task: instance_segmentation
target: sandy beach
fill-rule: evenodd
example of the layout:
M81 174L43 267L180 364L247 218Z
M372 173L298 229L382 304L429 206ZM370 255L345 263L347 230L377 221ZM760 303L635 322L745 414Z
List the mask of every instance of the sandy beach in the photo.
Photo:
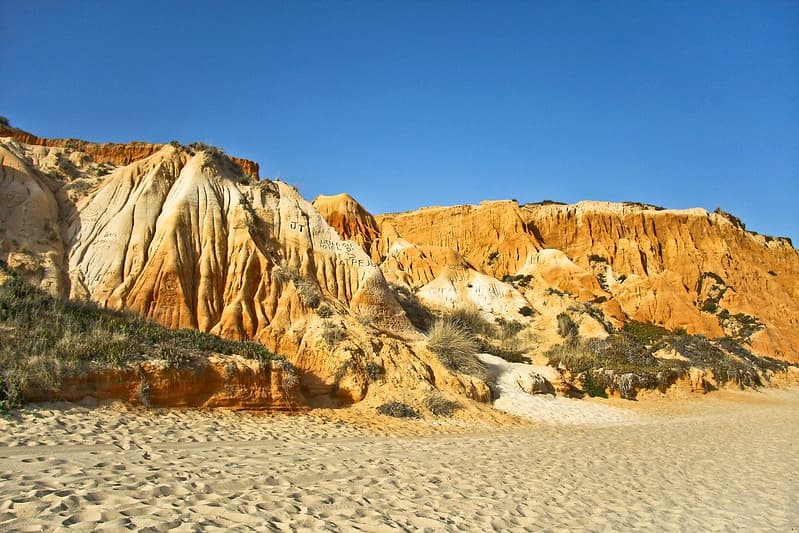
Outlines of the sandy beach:
M376 416L370 421L361 413L320 412L297 416L278 416L220 411L167 410L145 411L114 404L97 407L67 405L33 405L0 418L0 531L102 530L179 531L249 530L348 531L488 530L517 531L796 531L799 514L799 388L762 392L718 393L696 401L584 402L589 421L602 409L627 413L584 425L574 415L580 407L569 404L567 424L554 420L507 426L458 421L396 421Z

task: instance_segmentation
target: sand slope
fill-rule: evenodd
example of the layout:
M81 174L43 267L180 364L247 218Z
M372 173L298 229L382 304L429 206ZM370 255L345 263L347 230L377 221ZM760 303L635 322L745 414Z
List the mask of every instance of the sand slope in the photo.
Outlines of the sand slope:
M799 521L799 390L733 395L735 401L712 400L675 406L683 412L676 417L654 412L632 423L585 427L545 424L527 427L476 428L465 434L431 432L430 422L409 422L417 436L393 436L304 416L262 417L240 413L185 411L130 411L121 407L51 407L29 408L0 420L0 530L117 530L121 529L194 531L199 529L379 531L420 530L719 531L723 530L790 531Z

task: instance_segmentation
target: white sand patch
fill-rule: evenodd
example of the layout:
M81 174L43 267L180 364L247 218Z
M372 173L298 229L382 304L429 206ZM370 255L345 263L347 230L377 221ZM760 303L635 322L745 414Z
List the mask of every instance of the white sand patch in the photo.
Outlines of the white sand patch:
M556 371L550 367L507 362L501 358L487 354L480 354L479 358L497 375L496 384L499 396L494 403L494 407L510 414L534 420L550 423L574 425L609 425L629 423L641 418L633 411L582 400L566 398L545 394L528 394L520 386L531 372L536 372L551 381L555 378Z

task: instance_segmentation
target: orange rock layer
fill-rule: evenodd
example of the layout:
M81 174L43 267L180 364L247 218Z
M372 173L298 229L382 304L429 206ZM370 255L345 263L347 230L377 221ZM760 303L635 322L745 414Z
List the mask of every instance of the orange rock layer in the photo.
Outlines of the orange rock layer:
M52 139L39 137L19 129L0 125L0 137L10 137L24 144L53 147L71 148L87 153L98 163L110 162L116 165L127 165L139 160L150 156L159 151L164 145L134 141L127 143L94 143L77 139ZM241 167L245 174L256 180L260 179L259 172L259 164L250 160L228 156Z
M377 254L388 258L382 265L388 279L399 279L418 289L463 259L473 269L500 279L530 277L525 292L534 308L537 304L534 288L559 290L600 307L618 326L629 320L657 323L671 329L679 328L713 337L742 335L756 352L794 362L799 361L799 254L788 239L769 237L746 231L739 221L726 213L710 213L703 209L669 210L644 205L583 202L573 205L545 203L520 206L511 200L462 206L425 208L410 212L375 216L380 229L379 237L370 236L378 245ZM358 227L358 222L348 221L337 224Z
M133 404L157 407L222 407L234 409L263 410L291 412L302 410L305 403L297 383L286 382L285 376L278 363L260 363L256 361L213 358L194 365L173 369L154 363L143 363L139 366L116 369L105 369L85 374L67 377L57 394L61 400L78 401L87 396L100 400L120 400ZM29 398L34 401L53 399L48 394L40 398Z

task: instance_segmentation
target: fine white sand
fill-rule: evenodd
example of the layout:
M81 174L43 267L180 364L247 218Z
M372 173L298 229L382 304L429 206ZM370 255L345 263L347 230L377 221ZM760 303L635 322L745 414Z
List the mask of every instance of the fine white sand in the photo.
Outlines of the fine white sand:
M524 382L524 377L532 371L550 379L553 369L549 367L507 362L499 357L480 353L479 358L487 365L496 377L495 383L498 395L493 405L497 409L516 416L531 420L553 423L576 425L606 425L622 423L630 423L641 419L640 415L629 409L620 408L605 404L545 394L532 395L520 389L519 382Z
M799 522L799 388L761 393L720 393L696 402L614 403L617 409L636 405L631 419L588 425L543 424L505 426L433 424L424 420L403 422L403 434L381 432L381 417L359 424L326 421L318 416L269 416L218 411L137 411L117 404L94 408L53 404L32 406L0 419L0 531L80 530L205 531L221 530L390 531L402 530L687 531L793 531Z

